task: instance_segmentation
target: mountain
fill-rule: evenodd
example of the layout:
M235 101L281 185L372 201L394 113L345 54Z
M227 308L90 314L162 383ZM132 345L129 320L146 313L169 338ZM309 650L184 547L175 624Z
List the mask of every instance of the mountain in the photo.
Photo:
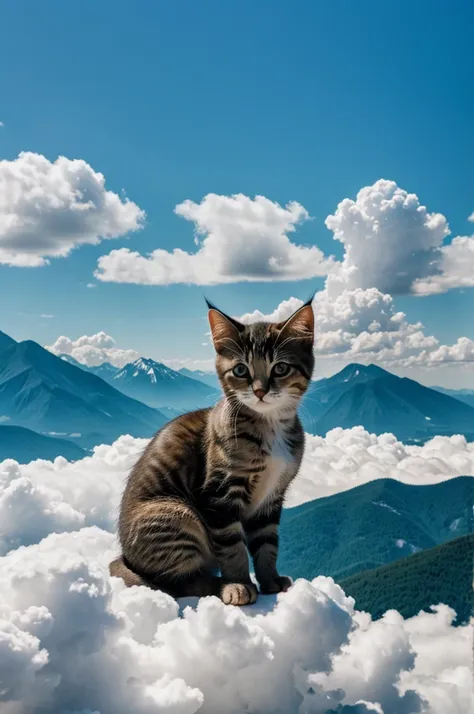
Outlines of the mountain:
M0 332L0 352L10 347L15 344L17 344L15 340L6 334L1 331Z
M60 358L69 363L85 371L92 373L110 383L116 374L122 369L109 363L104 363L97 366L88 366L81 363L76 360L70 355L62 354Z
M367 571L339 581L346 594L355 598L357 609L371 613L374 619L381 617L387 610L395 609L405 618L414 617L421 610L429 611L431 605L443 603L453 608L457 613L456 624L462 624L468 621L474 611L473 568L474 558L474 535L470 534L453 540L444 544L399 560L391 564Z
M474 438L474 409L454 398L424 386L413 380L396 376L375 365L351 364L335 375L315 382L311 385L303 402L301 417L305 429L311 433L323 435L335 427L350 428L359 424L372 433L392 432L400 439L406 441L422 441L436 434L446 434L461 433Z
M163 414L123 394L98 377L56 356L31 340L13 344L2 351L0 362L0 411L12 424L47 433L53 432L81 434L76 440L83 446L90 446L103 442L109 443L123 434L146 437L150 436L168 420Z
M8 458L13 459L21 463L27 463L36 459L53 460L58 456L62 456L69 461L81 459L87 455L81 447L67 440L43 435L22 427L9 425L0 425L0 462Z
M207 372L200 370L191 370L183 367L178 370L177 371L183 375L190 378L197 380L217 389L221 391L221 387L216 372Z
M459 536L474 532L474 477L456 477L435 485L417 486L407 485L391 479L380 479L331 496L314 500L296 507L283 510L280 533L279 570L294 577L313 578L320 574L341 578L389 563L420 550L428 549Z
M112 378L111 384L125 394L153 407L160 407L168 405L177 410L184 410L207 406L216 401L217 395L209 385L188 377L154 360L145 358L139 358L134 362L127 365Z
M455 390L438 387L433 387L434 390L454 398L474 408L474 390L466 389Z

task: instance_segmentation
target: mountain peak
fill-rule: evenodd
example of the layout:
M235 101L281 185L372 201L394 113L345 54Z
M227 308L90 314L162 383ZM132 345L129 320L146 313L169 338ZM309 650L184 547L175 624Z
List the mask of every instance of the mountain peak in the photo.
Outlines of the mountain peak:
M373 378L391 375L391 373L374 364L365 365L358 363L350 363L332 377L340 381L341 377L344 381L348 381L358 377Z
M8 348L17 343L16 342L16 341L4 332L0 331L0 351L4 351L3 350Z

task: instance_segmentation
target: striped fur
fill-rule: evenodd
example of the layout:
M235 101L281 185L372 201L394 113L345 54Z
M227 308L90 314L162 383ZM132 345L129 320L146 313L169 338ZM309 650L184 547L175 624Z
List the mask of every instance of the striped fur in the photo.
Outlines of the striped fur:
M304 435L296 410L313 372L313 313L309 303L284 323L259 323L246 327L211 306L209 317L216 353L216 366L225 396L215 407L184 414L166 425L153 438L130 474L122 499L119 522L119 535L123 556L109 565L111 574L122 578L127 585L143 584L164 590L175 596L217 594L226 603L241 605L256 601L257 591L250 579L247 552L251 555L261 592L271 593L286 589L292 581L277 573L278 528L285 492L298 471L304 448Z

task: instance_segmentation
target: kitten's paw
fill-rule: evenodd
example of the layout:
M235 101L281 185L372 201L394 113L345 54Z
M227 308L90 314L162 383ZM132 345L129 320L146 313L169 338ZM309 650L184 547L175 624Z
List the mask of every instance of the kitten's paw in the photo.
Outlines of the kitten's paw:
M251 604L257 600L258 594L257 589L253 583L227 583L222 586L220 593L221 600L226 604L241 606Z
M260 592L263 594L272 594L281 592L285 592L294 584L291 578L287 576L278 576L273 580L268 582L260 583Z

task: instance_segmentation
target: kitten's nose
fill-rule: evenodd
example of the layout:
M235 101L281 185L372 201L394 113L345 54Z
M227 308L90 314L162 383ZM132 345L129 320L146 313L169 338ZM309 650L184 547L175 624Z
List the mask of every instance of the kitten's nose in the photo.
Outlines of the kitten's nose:
M255 396L256 395L258 399L263 400L263 398L267 392L263 389L257 389L255 390L254 391Z

